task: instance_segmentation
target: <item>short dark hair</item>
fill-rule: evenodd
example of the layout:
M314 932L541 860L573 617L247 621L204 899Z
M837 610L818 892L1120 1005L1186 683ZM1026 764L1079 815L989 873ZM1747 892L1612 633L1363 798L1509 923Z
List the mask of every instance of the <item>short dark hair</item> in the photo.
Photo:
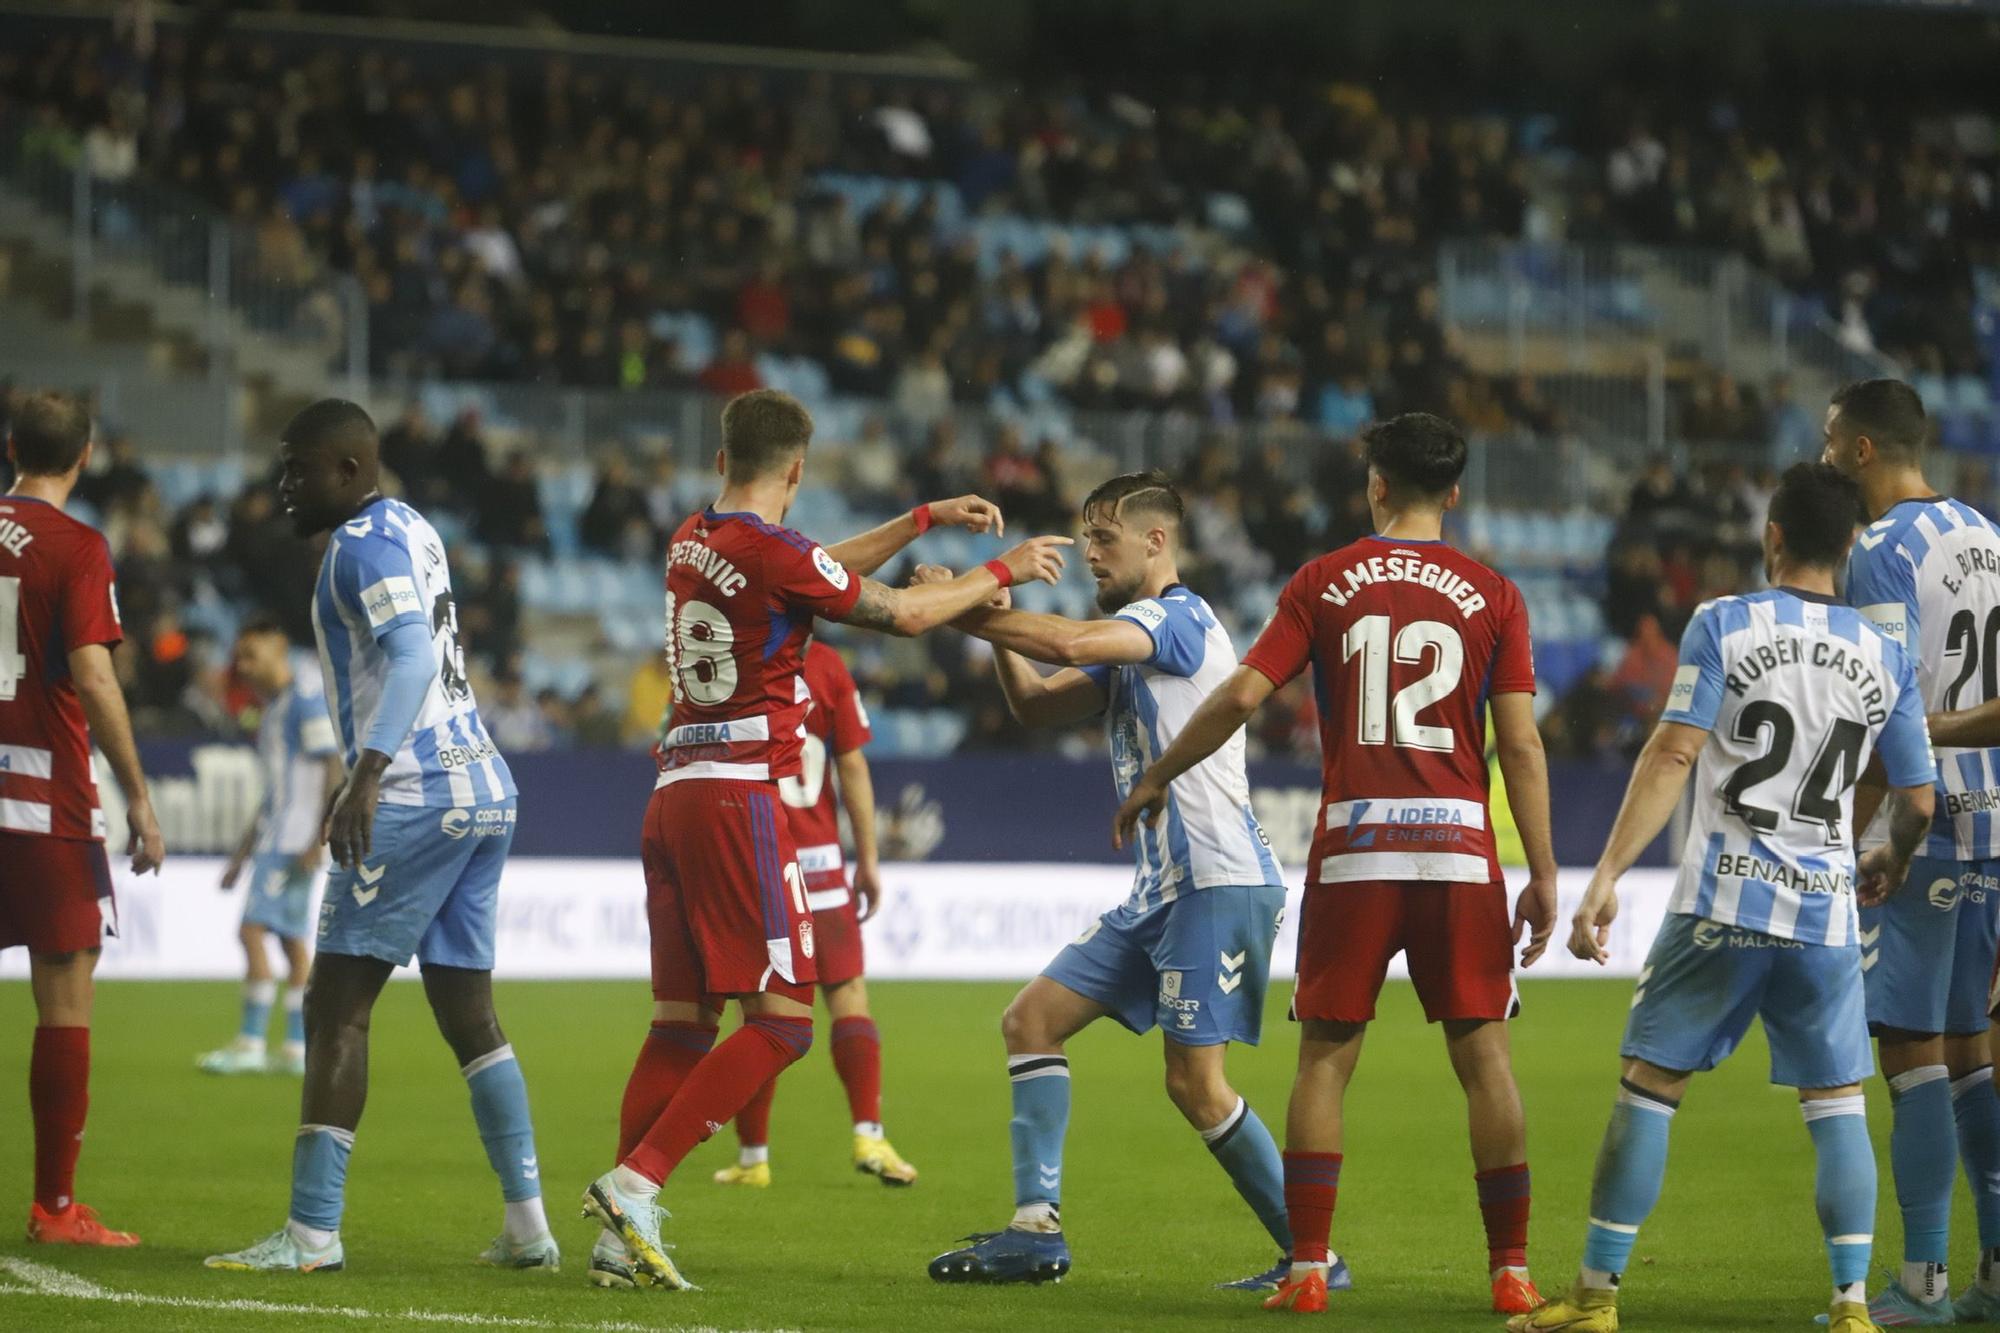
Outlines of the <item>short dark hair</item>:
M1828 570L1838 565L1846 553L1863 514L1861 498L1857 484L1832 465L1824 462L1799 462L1784 471L1769 504L1768 519L1782 530L1785 551L1791 559Z
M77 396L51 390L26 394L15 402L8 422L17 468L22 475L61 476L75 469L91 439L91 421L87 405Z
M1122 523L1127 515L1147 514L1167 520L1177 529L1185 521L1185 504L1172 480L1162 471L1155 469L1115 476L1097 486L1084 500L1080 512L1087 521L1093 513Z
M1836 391L1831 401L1845 425L1855 433L1868 436L1878 450L1902 462L1913 462L1921 455L1928 436L1928 422L1922 399L1910 385L1895 379L1879 378L1853 382Z
M376 426L371 416L358 404L343 399L325 398L314 402L298 412L286 426L281 436L284 442L300 447L313 446L353 429L360 429L371 435L376 434Z
M1386 480L1392 494L1434 499L1443 498L1460 479L1467 461L1467 444L1460 430L1447 419L1428 413L1411 411L1391 418L1367 429L1362 436L1366 462Z
M723 447L729 481L751 481L787 465L809 445L815 423L801 402L780 390L758 389L736 396L725 405L721 415Z
M278 635L290 640L289 630L274 616L265 612L257 612L245 617L238 626L237 635L238 639L255 635Z

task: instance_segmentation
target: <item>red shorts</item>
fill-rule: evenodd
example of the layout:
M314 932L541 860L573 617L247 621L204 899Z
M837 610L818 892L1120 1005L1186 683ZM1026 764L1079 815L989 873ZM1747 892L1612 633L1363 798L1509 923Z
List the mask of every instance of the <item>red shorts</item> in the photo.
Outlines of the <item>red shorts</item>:
M1512 979L1512 941L1505 884L1370 881L1311 886L1305 891L1298 946L1298 978L1293 1005L1295 1019L1359 1024L1373 1019L1389 962L1402 951L1428 1021L1509 1019L1519 1011Z
M816 976L814 931L783 805L774 784L690 778L654 791L647 810L642 845L651 945L654 999L719 1005L717 998L767 992L811 1004Z
M864 975L863 939L857 904L851 890L846 869L842 869L812 875L807 878L808 902L818 899L829 903L826 907L814 906L812 911L815 939L815 964L821 986L830 988ZM844 901L831 901L835 894L844 896Z
M0 832L0 949L23 945L37 953L68 953L99 948L108 925L115 927L115 908L108 859L102 842L11 832Z

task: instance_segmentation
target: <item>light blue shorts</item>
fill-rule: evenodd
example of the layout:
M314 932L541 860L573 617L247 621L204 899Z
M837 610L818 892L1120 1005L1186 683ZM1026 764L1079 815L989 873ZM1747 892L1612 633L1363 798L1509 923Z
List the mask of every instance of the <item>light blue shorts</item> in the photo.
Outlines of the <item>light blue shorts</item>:
M1109 912L1047 965L1042 975L1108 1008L1117 1021L1138 1035L1159 1026L1170 1040L1192 1047L1234 1042L1258 1043L1271 957L1286 897L1282 886L1222 886L1191 892L1164 905L1140 912L1125 904Z
M1920 857L1913 859L1905 885L1882 906L1860 911L1860 925L1870 1030L1893 1029L1925 1034L1975 1035L1988 1029L1989 989L1996 959L1996 915L2000 902L2000 861L1965 862Z
M1762 1017L1770 1049L1772 1083L1797 1088L1828 1088L1863 1082L1874 1070L1867 1030L1860 947L1811 945L1683 914L1668 914L1643 967L1620 1052L1671 1071L1707 1071L1734 1052L1754 1018Z
M260 854L252 858L242 917L243 923L259 925L284 939L302 939L308 937L311 921L312 894L317 872L296 869L297 856L289 854Z
M454 808L379 805L376 813L371 853L358 869L335 867L328 878L319 920L318 950L329 953L377 958L402 966L414 956L424 964L490 971L494 964L498 884L515 831L516 799L489 804Z

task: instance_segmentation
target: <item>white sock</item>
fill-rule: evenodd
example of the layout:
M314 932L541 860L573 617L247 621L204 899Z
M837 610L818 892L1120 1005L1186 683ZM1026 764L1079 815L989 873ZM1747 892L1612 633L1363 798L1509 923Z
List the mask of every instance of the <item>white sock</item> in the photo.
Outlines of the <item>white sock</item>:
M505 1202L504 1234L507 1240L516 1244L523 1244L550 1234L541 1196L537 1195L529 1199Z
M853 1131L856 1136L873 1140L881 1140L885 1138L884 1128L880 1122L854 1122Z
M739 1166L746 1168L768 1163L770 1154L768 1144L755 1146L739 1145Z
M1866 1304L1866 1283L1863 1279L1843 1286L1837 1285L1832 1289L1831 1303L1853 1302Z
M1615 1291L1618 1286L1618 1276L1604 1271L1586 1268L1579 1271L1578 1285L1586 1290Z
M294 1240L302 1247L310 1251L324 1250L338 1238L338 1230L329 1231L308 1226L294 1219L288 1219L287 1227Z
M239 1033L233 1044L237 1051L247 1054L262 1054L266 1049L266 1039L261 1036L251 1036Z
M1330 1251L1328 1262L1292 1261L1289 1276L1292 1281L1302 1279L1317 1271L1323 1275L1330 1269L1330 1262L1333 1257Z
M1061 1228L1059 1209L1056 1205L1044 1201L1019 1206L1013 1219L1010 1223L1010 1229L1047 1233L1059 1232Z
M601 1229L593 1247L594 1255L623 1259L626 1254L624 1243L615 1233L607 1229Z
M282 1053L286 1059L303 1059L305 1054L305 1043L287 1040L282 1046Z
M1905 1292L1920 1303L1933 1304L1947 1299L1949 1292L1947 1264L1924 1261L1906 1261L1902 1263L1901 1282Z
M661 1184L652 1181L630 1168L621 1164L612 1171L613 1183L620 1192L638 1198L650 1200L658 1195Z

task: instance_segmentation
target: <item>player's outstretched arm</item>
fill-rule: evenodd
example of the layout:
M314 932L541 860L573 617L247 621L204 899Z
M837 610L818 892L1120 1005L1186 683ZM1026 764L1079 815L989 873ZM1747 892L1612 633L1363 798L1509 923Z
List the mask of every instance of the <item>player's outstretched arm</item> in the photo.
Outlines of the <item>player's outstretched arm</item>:
M948 623L1012 584L1029 581L1058 582L1065 564L1061 548L1074 543L1067 537L1039 536L1022 543L995 560L950 580L897 589L866 578L856 603L842 619L842 623L910 638Z
M2000 700L1993 700L1968 709L1931 713L1928 719L1930 736L1933 744L1953 748L1983 748L2000 747Z
M1221 748L1248 720L1277 687L1272 680L1254 667L1240 666L1198 706L1169 748L1140 776L1114 818L1113 846L1121 850L1132 840L1141 818L1155 820L1165 803L1167 789L1171 781Z
M1638 757L1624 797L1584 899L1573 918L1568 948L1576 958L1605 963L1610 927L1617 914L1616 884L1669 821L1709 733L1707 729L1677 722L1659 723Z
M836 755L834 761L839 796L848 815L855 851L853 886L858 902L860 920L865 921L872 917L879 905L880 885L876 808L872 774L863 751L855 748Z
M958 527L979 535L988 531L1004 536L1004 519L998 507L974 494L921 505L895 519L825 549L831 557L855 573L866 576L875 572L932 526Z
M1015 721L1032 728L1068 725L1096 715L1105 706L1105 693L1100 683L1081 669L1065 668L1044 676L1025 656L995 642L994 659L997 678ZM1006 612L1011 604L1010 594L1003 589L986 605L952 621L954 627L965 629L969 622L991 610ZM912 586L949 581L954 575L942 566L919 565L911 576Z
M1046 664L1067 667L1129 665L1147 662L1154 654L1154 642L1145 629L1129 620L1117 618L1080 621L1057 615L983 605L953 620L953 627L1002 648Z
M1531 966L1544 952L1555 928L1557 865L1553 848L1545 750L1533 714L1533 694L1509 691L1492 697L1497 758L1506 789L1508 802L1528 860L1529 880L1518 898L1514 920L1514 941L1519 946L1527 939L1519 961L1523 968Z
M68 668L94 741L105 756L127 804L129 838L127 850L134 875L159 870L166 851L138 754L125 701L114 671L110 650L104 644L85 644L68 653Z

